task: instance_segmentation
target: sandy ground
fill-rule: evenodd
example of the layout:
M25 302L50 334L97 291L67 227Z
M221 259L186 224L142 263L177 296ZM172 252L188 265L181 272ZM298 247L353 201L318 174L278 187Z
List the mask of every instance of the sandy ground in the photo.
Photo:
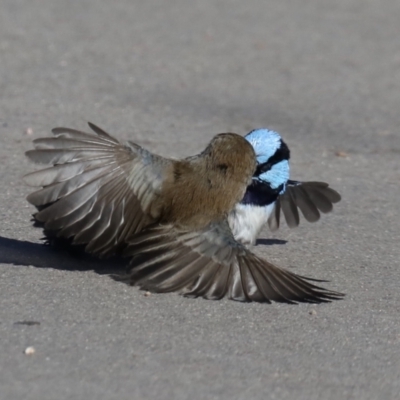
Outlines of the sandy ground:
M398 399L400 391L400 279L399 263L400 135L400 3L396 0L282 1L197 1L172 0L120 1L0 0L0 153L1 165L0 184L0 300L0 399L81 399L297 399ZM258 126L278 129L292 150L292 178L327 181L344 196L333 212L314 225L303 221L297 230L262 231L263 242L254 251L299 274L330 280L325 286L347 293L346 299L325 305L242 304L225 300L217 302L185 299L174 294L144 296L143 292L114 281L107 275L125 267L121 260L85 260L41 246L41 232L30 225L31 208L24 199L29 192L20 177L34 167L23 156L34 138L49 135L51 128L62 125L84 130L89 119L122 140L129 139L165 156L183 156L199 152L214 134L228 130L243 134ZM23 353L30 345L36 350L31 356Z

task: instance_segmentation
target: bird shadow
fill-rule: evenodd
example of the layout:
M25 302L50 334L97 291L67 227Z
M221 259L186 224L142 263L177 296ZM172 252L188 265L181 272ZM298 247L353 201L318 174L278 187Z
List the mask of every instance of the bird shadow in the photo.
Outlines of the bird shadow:
M0 263L27 266L33 266L37 268L50 268L59 270L74 271L93 271L98 274L103 275L118 275L125 276L129 260L121 257L112 257L104 259L98 258L84 252L83 247L77 246L54 246L7 238L0 236ZM284 245L288 241L276 239L258 239L256 245Z
M112 257L105 259L100 259L85 253L82 248L73 246L63 248L50 246L45 244L35 243L2 237L0 237L0 263L27 266L33 266L37 268L50 268L59 270L74 271L93 271L101 275L120 274L126 272L128 260L121 257Z
M267 246L276 245L284 245L288 242L285 240L275 239L271 239L261 238L256 240L256 245L263 245Z

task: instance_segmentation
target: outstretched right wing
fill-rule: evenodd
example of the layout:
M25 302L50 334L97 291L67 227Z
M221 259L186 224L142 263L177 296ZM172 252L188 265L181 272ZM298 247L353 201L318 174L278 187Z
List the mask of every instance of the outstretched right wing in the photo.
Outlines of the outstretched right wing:
M27 196L27 200L40 210L34 215L35 220L44 226L46 235L72 239L72 244L86 244L86 251L101 256L117 253L124 247L127 238L158 219L160 214L157 199L160 193L164 174L171 161L153 154L133 143L121 144L114 138L89 122L90 127L97 135L82 132L67 128L53 128L54 137L34 140L35 149L25 153L33 162L52 164L51 167L28 174L24 178L28 185L43 187Z
M133 257L130 264L132 268L127 280L132 284L153 292L176 292L191 297L200 297L217 300L227 296L232 300L247 302L253 301L269 303L273 301L290 303L301 302L320 303L342 298L343 294L319 287L309 282L310 278L305 278L278 267L258 257L234 239L227 221L209 224L205 229L194 231L179 229L171 225L154 225L131 237L123 255Z

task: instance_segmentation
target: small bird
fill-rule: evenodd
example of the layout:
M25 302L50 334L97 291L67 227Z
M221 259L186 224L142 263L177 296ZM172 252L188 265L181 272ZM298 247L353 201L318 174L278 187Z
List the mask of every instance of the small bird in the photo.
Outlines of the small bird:
M97 126L88 123L95 135L63 127L53 129L54 137L33 140L36 148L25 153L34 162L51 164L48 168L28 174L24 177L28 185L42 187L26 198L39 210L34 216L35 223L43 226L47 238L68 238L72 244L83 244L87 252L102 257L118 253L131 258L128 282L148 291L159 292L178 292L186 296L219 299L225 296L237 301L278 302L323 302L339 299L344 295L314 285L306 278L280 268L258 257L234 238L228 223L228 215L243 198L257 168L255 151L249 141L236 133L217 134L200 154L180 160L168 159L154 154L132 142L122 144Z
M289 179L290 168L289 164L290 154L289 148L277 132L266 129L258 129L252 131L245 136L256 152L257 162L257 167L251 183L248 187L244 197L235 207L228 217L229 225L234 235L235 239L246 245L254 245L261 229L267 222L271 230L276 230L279 226L281 209L289 227L293 228L299 225L299 208L306 220L312 223L320 219L320 212L327 213L331 211L334 203L340 202L341 195L323 182L302 182Z

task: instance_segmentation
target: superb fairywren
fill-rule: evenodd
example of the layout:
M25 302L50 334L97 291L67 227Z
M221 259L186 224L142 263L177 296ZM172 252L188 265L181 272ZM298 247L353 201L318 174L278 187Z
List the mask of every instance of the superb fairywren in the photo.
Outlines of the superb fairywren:
M245 137L255 150L257 161L257 167L251 183L248 187L243 199L235 207L228 217L229 224L236 239L242 243L254 245L257 237L263 226L268 222L270 228L275 231L279 226L281 209L290 228L296 227L299 223L299 208L307 221L314 222L320 218L320 212L325 213L332 211L333 203L340 201L341 197L337 192L329 187L327 183L321 182L304 182L289 180L290 168L289 164L290 154L289 148L278 133L267 129L258 129L252 131Z

